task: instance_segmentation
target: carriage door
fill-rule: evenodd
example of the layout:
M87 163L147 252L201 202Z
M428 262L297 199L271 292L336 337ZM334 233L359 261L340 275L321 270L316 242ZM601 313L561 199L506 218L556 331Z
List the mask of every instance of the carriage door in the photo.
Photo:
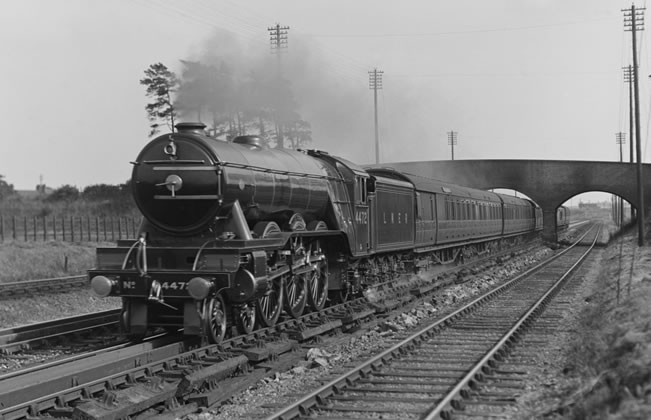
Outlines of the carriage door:
M369 234L369 216L368 193L368 177L357 175L355 177L355 211L356 241L356 248L353 254L366 254L371 246Z

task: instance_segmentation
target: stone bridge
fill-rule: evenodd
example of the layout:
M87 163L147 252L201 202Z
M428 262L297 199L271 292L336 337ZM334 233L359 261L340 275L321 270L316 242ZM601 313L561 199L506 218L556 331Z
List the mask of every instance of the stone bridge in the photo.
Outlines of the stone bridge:
M450 160L446 161L426 161L391 163L368 166L390 167L402 172L440 180L460 185L484 190L498 188L512 189L527 195L543 209L543 239L557 241L556 226L556 209L571 197L586 192L597 191L615 194L626 200L635 208L639 206L637 190L637 165L629 163L607 162L544 160ZM647 181L645 174L651 174L651 165L643 165L645 211L651 199L651 180Z

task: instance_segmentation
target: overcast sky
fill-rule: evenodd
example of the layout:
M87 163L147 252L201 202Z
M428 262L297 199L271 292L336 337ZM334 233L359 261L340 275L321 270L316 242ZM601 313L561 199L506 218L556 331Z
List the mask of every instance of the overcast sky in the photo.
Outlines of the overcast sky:
M278 23L289 28L286 64L303 72L293 85L303 116L313 125L313 146L363 164L374 162L373 97L367 72L375 68L383 71L383 88L378 95L382 162L449 159L448 130L458 132L455 159L545 159L610 161L620 159L614 133L628 130L628 100L621 67L631 63L631 33L624 30L621 8L631 8L631 2L607 0L448 0L391 1L363 0L6 0L0 18L2 68L0 113L4 122L0 153L0 174L18 189L33 189L42 175L47 186L75 185L80 188L97 183L119 184L129 179L132 162L148 140L148 123L144 108L147 101L139 81L148 65L159 61L180 73L180 60L199 59L210 53L226 60L270 54L268 27ZM642 142L646 163L650 90L647 82L650 71L646 32L639 33ZM628 158L628 135L624 155Z

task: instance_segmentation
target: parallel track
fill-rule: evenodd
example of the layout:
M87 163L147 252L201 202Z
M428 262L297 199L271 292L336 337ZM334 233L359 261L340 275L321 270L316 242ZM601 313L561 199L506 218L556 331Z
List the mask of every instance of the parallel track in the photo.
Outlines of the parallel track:
M90 335L99 329L105 329L114 330L117 334L120 310L116 309L59 319L41 323L27 325L0 330L0 354L14 353L18 351L35 347L43 343L50 343L65 340L65 336L79 336Z
M320 388L268 417L267 419L291 419L305 416L311 418L382 418L386 419L425 418L452 418L455 410L463 409L462 400L470 396L477 383L494 372L527 327L531 324L593 248L599 233L597 231L588 250L576 244L550 260L480 297L457 311L404 339L385 351L324 385Z
M35 280L31 280L16 282L10 282L0 283L0 299L6 299L20 297L40 293L61 293L75 288L88 287L88 279L86 275L80 275L78 276L71 276L55 278Z

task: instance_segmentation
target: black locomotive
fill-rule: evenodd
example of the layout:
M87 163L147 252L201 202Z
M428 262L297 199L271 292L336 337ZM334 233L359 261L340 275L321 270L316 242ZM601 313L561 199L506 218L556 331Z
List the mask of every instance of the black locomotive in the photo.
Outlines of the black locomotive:
M180 123L177 132L159 136L144 147L133 166L132 181L134 198L144 217L137 241L119 241L117 247L97 249L97 268L89 271L92 289L100 296L122 296L122 320L124 332L136 340L153 326L206 337L212 342L220 342L232 325L245 333L259 326L274 326L284 308L288 316L299 317L305 310L320 311L328 300L341 301L363 290L367 285L391 279L398 273L438 264L451 263L489 251L507 240L542 229L541 209L529 200L458 186L384 168L362 168L344 159L319 151L293 151L266 148L256 136L241 136L228 143L208 136L202 123Z

